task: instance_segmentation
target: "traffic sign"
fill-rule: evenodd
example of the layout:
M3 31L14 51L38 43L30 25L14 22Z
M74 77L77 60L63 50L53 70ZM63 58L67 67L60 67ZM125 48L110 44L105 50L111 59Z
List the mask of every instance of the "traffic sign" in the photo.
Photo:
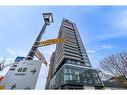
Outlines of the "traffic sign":
M5 89L5 86L11 78L10 78L13 74L15 71L15 70L19 64L22 59L23 61L23 58L19 57L21 58L17 57L14 62L11 66L6 74L2 80L1 82L0 80L0 86L4 87L2 86L4 86Z
M64 42L64 39L60 39L58 38L56 39L52 39L44 41L39 42L38 46L46 46L52 44L58 44Z
M19 62L18 63L18 64L14 71L13 72L9 70L9 73L6 74L2 84L0 84L1 88L2 90L2 88L7 89L35 89L37 81L40 71L40 70L42 63L40 60L23 60ZM14 63L15 65L15 62Z
M14 60L17 62L18 62L25 59L25 57L18 57Z

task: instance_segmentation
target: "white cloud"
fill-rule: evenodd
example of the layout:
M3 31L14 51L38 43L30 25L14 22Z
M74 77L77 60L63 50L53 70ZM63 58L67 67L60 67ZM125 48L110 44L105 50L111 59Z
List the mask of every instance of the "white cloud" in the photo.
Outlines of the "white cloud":
M18 56L26 56L27 52L27 51L18 50L16 49L6 48L6 50L10 55L15 57Z
M117 26L127 30L127 10L126 10L119 12L116 17L115 19L114 17L114 21L113 24ZM126 31L126 33L127 33L127 32Z
M93 50L88 50L85 52L90 53L95 53L97 51Z
M101 49L111 49L114 48L110 45L103 45L102 44Z
M110 29L106 32L102 34L101 33L101 37L100 34L98 38L100 39L100 40L112 38L127 37L127 10L122 10L124 11L114 11L111 13L107 15L109 16L105 19L107 19L107 23L110 25L111 29L110 31Z
M15 51L11 50L13 49L8 48L6 49L9 54L14 55L16 54Z
M108 49L120 49L111 45L101 45L99 49L97 50Z
M85 7L84 9L84 6L81 10L81 8L77 8L77 6L72 7L72 6L67 9L69 10L66 10L66 14L74 14L76 10L78 13L78 14L81 13L79 14L84 13L88 13L92 11L90 10L94 11L92 10L98 8L94 6L95 7Z

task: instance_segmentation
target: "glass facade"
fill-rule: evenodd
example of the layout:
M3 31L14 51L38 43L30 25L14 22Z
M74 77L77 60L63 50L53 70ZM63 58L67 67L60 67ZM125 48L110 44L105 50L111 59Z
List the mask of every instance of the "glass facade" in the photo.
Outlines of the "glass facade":
M74 59L66 59L66 64L69 64L80 65L80 61L72 60Z
M73 85L77 84L75 85L79 85L94 86L92 87L97 86L102 86L102 84L100 80L96 70L85 68L80 68L79 66L79 68L72 66L68 65L64 65L56 74L50 82L50 86L51 88L55 88L57 89L61 87L62 85L66 85L71 84L69 85Z

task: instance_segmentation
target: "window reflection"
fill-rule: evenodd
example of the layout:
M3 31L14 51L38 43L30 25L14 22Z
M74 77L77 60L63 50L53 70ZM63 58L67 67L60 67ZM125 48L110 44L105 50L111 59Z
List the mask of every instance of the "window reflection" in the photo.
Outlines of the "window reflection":
M65 75L64 78L64 80L72 80L72 75Z
M73 60L69 59L68 60L67 58L66 63L77 65L80 65L80 61Z

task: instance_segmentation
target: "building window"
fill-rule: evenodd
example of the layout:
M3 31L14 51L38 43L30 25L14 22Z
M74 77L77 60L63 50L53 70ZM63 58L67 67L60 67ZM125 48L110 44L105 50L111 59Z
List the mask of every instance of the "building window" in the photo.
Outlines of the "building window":
M100 80L99 79L95 79L95 84L101 83L100 82Z
M80 62L79 61L71 60L67 59L66 62L67 63L73 64L76 65L78 64L79 66Z
M80 80L80 79L79 75L73 75L73 80L79 82Z
M78 60L77 62L78 66L80 63Z
M90 85L92 83L92 79L87 79L87 81Z
M87 77L90 77L90 73L88 71L86 74Z
M72 69L64 69L64 73L67 74L72 74Z
M74 74L75 76L75 69L71 69L73 75Z
M93 72L93 77L98 77L97 73L95 72Z
M79 75L79 70L75 70L75 74L78 75Z
M68 69L64 69L64 72L65 74L68 73Z
M70 69L68 69L69 72L67 73L71 74L72 72L72 70Z
M76 65L78 63L75 61L73 61L73 64Z
M78 65L81 63L78 61L73 61L73 64Z
M72 79L73 81L72 76L73 75L69 75L71 81Z
M85 77L83 81L85 83L87 83L87 79Z
M91 66L89 62L85 62L86 67L87 66Z
M80 79L79 75L76 75L76 81L80 81Z
M86 75L83 71L82 76L85 77L86 77Z
M65 75L64 78L64 80L72 80L72 75Z
M66 63L71 63L71 60L66 60Z

